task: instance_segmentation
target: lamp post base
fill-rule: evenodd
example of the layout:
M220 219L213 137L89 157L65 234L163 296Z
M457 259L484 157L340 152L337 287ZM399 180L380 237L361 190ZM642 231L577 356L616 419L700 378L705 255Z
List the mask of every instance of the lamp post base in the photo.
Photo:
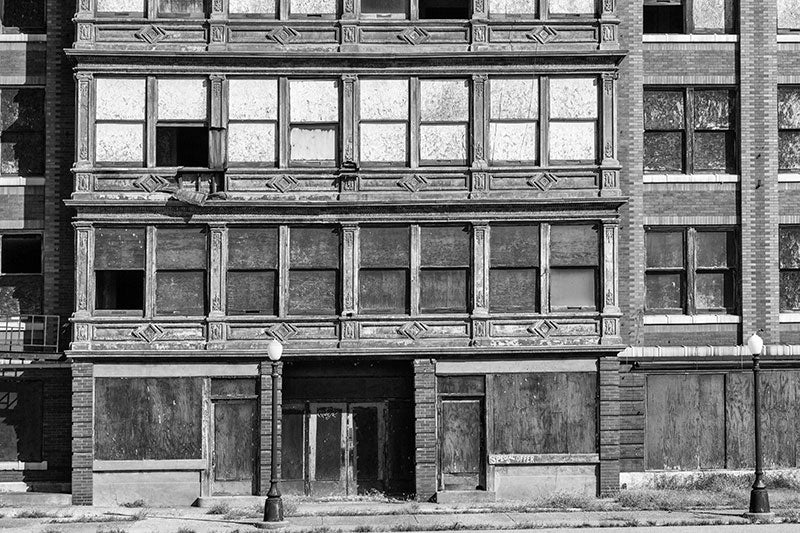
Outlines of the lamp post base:
M273 529L278 529L286 527L290 524L285 519L284 521L274 522L256 522L253 524L256 529L266 529L264 530Z
M757 518L775 516L770 511L768 492L765 487L761 486L762 487L755 487L751 490L749 512L745 516Z
M264 510L264 522L270 523L281 522L285 522L283 504L280 494L269 494L277 491L271 489L266 498Z

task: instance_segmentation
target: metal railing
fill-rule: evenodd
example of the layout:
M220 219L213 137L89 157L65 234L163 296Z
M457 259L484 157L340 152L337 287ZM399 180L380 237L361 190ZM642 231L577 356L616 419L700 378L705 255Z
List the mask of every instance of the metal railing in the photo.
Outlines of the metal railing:
M59 349L60 317L55 315L28 315L6 316L0 315L0 353L57 353Z

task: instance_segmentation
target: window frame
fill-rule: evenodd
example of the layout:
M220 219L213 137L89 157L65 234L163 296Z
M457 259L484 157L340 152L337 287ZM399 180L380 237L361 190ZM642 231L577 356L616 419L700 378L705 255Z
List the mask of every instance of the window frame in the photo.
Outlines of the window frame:
M279 305L281 288L280 271L281 273L280 256L280 226L260 225L256 226L246 225L233 225L228 227L228 235L226 253L228 258L230 254L230 232L238 229L251 230L270 230L275 232L275 244L276 248L274 251L276 264L274 268L268 268L261 265L261 268L248 268L238 267L232 268L229 261L225 261L225 308L227 316L248 317L254 316L265 317L276 317L280 314ZM270 312L234 313L231 310L229 288L230 272L239 273L257 273L272 272L274 276L273 299L273 305Z
M475 269L473 254L473 226L469 223L432 224L428 223L418 224L420 235L420 252L418 266L419 315L430 316L456 315L461 316L470 313L473 307L473 281ZM424 238L422 228L463 228L467 230L468 264L464 266L446 265L426 265L423 261ZM453 272L457 271L466 273L466 282L464 298L464 311L423 309L423 277L426 272L448 272Z
M778 144L779 148L778 157L778 173L800 173L800 157L798 157L798 163L796 167L786 168L781 168L780 148L781 140L781 134L785 132L800 135L800 125L793 128L781 128L780 123L780 116L778 119ZM779 106L780 104L780 93L782 89L790 90L798 92L800 95L800 85L790 84L781 84L778 86L779 98Z
M304 168L331 168L338 167L342 161L341 144L343 136L343 84L340 78L324 77L305 78L301 77L282 77L285 82L285 105L283 109L279 109L279 123L281 117L285 117L285 124L279 126L280 130L279 137L286 140L286 146L277 148L285 153L287 167ZM326 81L332 81L336 83L337 101L337 122L301 121L294 121L291 115L291 81L309 81L313 82ZM334 155L333 160L316 159L312 160L295 160L292 156L292 132L295 128L304 130L323 129L331 129L334 134ZM281 92L279 80L279 102L281 102Z
M603 156L601 148L603 142L602 137L603 133L602 128L603 123L601 85L600 75L588 73L584 75L577 74L567 75L544 75L539 77L541 99L540 104L540 120L539 165L543 166L558 167L581 165L598 165ZM594 79L596 84L596 116L592 118L553 118L551 106L552 95L551 90L551 81L554 79ZM550 147L550 136L552 123L587 123L594 124L594 159L556 159L552 157Z
M281 126L281 106L288 103L288 93L281 90L282 85L280 77L259 77L236 76L226 79L227 94L224 102L226 122L225 151L225 159L229 167L238 168L275 168L280 166L281 156L281 138L289 138L282 135ZM229 82L234 80L255 81L274 81L276 85L275 97L276 115L274 119L265 119L261 118L255 119L230 118L230 87ZM230 160L230 124L274 124L274 157L272 161L253 161L247 162Z
M545 83L549 86L549 77L536 75L528 76L516 76L503 75L499 76L489 76L488 81L488 91L486 91L486 114L485 118L488 150L487 159L491 165L509 166L524 165L537 166L541 165L543 146L543 134L546 127L544 123L549 123L549 118L545 121L544 112L550 107L544 105L544 100L549 94L549 90L544 88ZM536 84L537 113L535 119L513 118L492 118L492 83L496 80L534 80ZM491 134L492 124L534 124L536 135L535 149L536 153L534 160L521 160L499 159L494 158L494 152L491 140Z
M359 256L359 260L356 271L354 275L357 279L359 289L358 306L358 314L368 316L411 316L411 310L412 293L414 289L411 282L412 278L412 263L413 265L412 254L413 224L371 224L367 223L359 225L359 243L358 248ZM405 291L406 307L404 312L400 313L394 313L382 311L376 311L364 309L361 295L362 285L362 272L397 272L402 271L405 276ZM408 238L407 245L409 260L405 266L364 266L364 254L362 253L363 235L363 229L379 230L382 229L402 229L407 230Z
M602 241L601 243L603 225L598 221L552 221L547 224L546 250L542 253L547 255L546 270L547 288L547 308L549 313L570 313L574 312L581 313L597 313L601 311L601 301L600 297L601 287L601 277L603 264ZM593 264L587 262L579 264L553 266L552 255L552 226L590 226L596 229L596 245L597 261ZM592 270L594 287L593 305L576 307L570 306L559 306L553 305L552 298L553 287L552 274L554 270L563 271Z
M676 35L690 35L694 34L711 35L719 35L734 34L738 33L739 25L739 21L736 15L738 4L735 0L724 0L723 5L723 10L727 11L727 4L731 2L731 8L734 13L732 24L730 28L723 28L719 30L711 28L706 28L696 29L694 23L694 0L643 0L643 9L650 6L681 5L683 13L682 22L682 32L673 34ZM656 35L663 34L663 32L644 32L644 27L642 32L646 35Z
M151 146L146 141L146 154L151 150L154 158L152 166L172 168L177 166L186 171L210 171L215 169L213 162L222 154L216 153L214 139L211 127L211 83L208 76L194 76L189 74L174 76L153 76L154 81L155 93L152 99L152 112L148 111L148 118L152 116L152 131L153 137ZM173 165L158 165L158 133L160 128L203 128L206 132L207 144L206 148L207 154L207 165L203 167L181 165L177 163ZM175 80L192 79L203 80L206 92L205 98L206 104L205 119L162 119L159 114L160 80ZM151 129L148 126L148 134Z
M147 307L148 267L147 263L148 245L148 225L125 225L102 224L93 227L95 244L93 247L93 255L91 263L92 278L94 295L93 302L93 308L95 316L119 316L142 317L145 315ZM97 247L96 245L99 232L106 229L137 229L143 231L143 236L142 241L144 248L142 252L143 258L142 268L97 268ZM100 309L97 304L99 295L98 286L98 272L106 272L108 271L117 271L122 272L141 271L142 275L142 309Z
M26 137L31 137L38 136L40 140L39 144L41 147L41 158L39 162L41 170L41 172L28 175L19 172L8 174L2 172L2 159L0 159L0 177L40 177L46 175L46 166L47 162L45 145L46 141L46 115L43 111L42 116L43 120L37 122L37 128L30 130L8 130L4 134L12 136L21 134ZM41 108L45 109L46 94L45 87L40 85L12 85L2 84L0 87L0 98L2 98L2 92L6 90L27 91L38 91L41 103ZM2 143L4 131L0 122L0 143ZM2 144L0 144L0 150L2 150Z
M284 269L286 273L285 304L285 316L298 318L309 317L327 317L338 316L343 307L342 301L344 284L343 275L344 275L342 246L343 234L340 224L290 224L286 226L288 230L288 237L286 245L286 253L282 265L279 258L279 269ZM317 312L309 313L293 313L291 293L292 287L292 272L335 272L334 305L333 313L321 314ZM292 252L292 232L298 229L314 229L335 231L338 238L338 256L335 268L315 266L303 266L293 267L291 258Z
M490 313L494 315L507 314L540 314L542 310L543 288L543 274L546 268L543 264L544 242L543 233L549 230L545 229L546 223L533 221L521 221L519 222L501 222L491 224L489 234L489 251L486 267L489 281L486 289L488 302L487 307ZM495 230L499 227L534 227L537 235L537 247L536 252L538 260L536 265L518 266L520 265L510 266L506 265L494 266L494 254ZM507 306L499 309L494 303L492 277L492 272L528 271L526 270L534 270L535 302L533 309L522 310L514 309Z
M411 95L419 90L415 81L418 77L359 76L358 81L358 96L354 104L356 115L354 122L357 131L353 135L358 139L359 153L359 162L361 166L369 168L378 168L395 167L412 168L412 163L411 131L412 127L412 117L420 114L412 112L412 102L419 100ZM408 106L405 120L395 119L364 119L361 96L361 82L366 81L381 81L379 80L396 81L406 81ZM367 161L363 160L362 124L402 124L406 126L405 145L405 161Z
M800 225L796 224L779 224L779 265L778 263L779 270L779 304L781 313L796 313L800 314L800 306L793 308L784 308L782 305L782 295L784 287L782 280L782 274L785 272L794 272L800 274L800 261L796 267L785 267L781 266L780 256L781 244L780 242L782 230L786 229L790 230L794 229L800 231Z
M138 76L102 76L96 77L92 80L92 85L95 97L93 99L94 104L91 111L92 121L92 136L93 144L92 155L95 167L111 167L142 168L147 167L148 143L149 137L148 118L150 106L149 103L151 92L150 85L147 77ZM145 86L144 97L144 113L141 120L125 119L101 119L97 118L97 83L98 79L129 80L142 80ZM134 161L102 161L97 158L97 126L103 124L115 124L134 125L141 124L143 132L142 137L142 155L141 164ZM152 142L156 142L155 136Z
M40 26L23 27L15 26L6 26L3 22L2 17L4 12L6 0L0 0L0 34L47 34L47 2L44 0L33 0L36 2L40 3L42 7L42 25Z
M740 278L741 265L740 232L736 226L703 226L699 225L679 226L649 226L644 227L646 240L648 233L681 233L683 246L682 255L683 259L682 268L672 267L648 267L645 254L644 270L645 284L643 307L645 314L672 315L724 315L737 316L741 313ZM697 281L698 273L726 273L730 275L732 294L732 305L730 309L724 307L714 308L698 308L696 303L698 286ZM648 308L647 304L646 283L647 275L650 274L673 273L681 275L681 308ZM698 233L715 233L726 233L735 246L734 250L726 250L728 256L734 259L735 264L724 267L700 267L697 259Z
M210 265L210 232L207 225L199 224L175 226L165 225L154 225L155 244L154 248L153 269L153 300L152 305L154 317L200 317L207 316L209 311L209 304L210 296L209 291L210 285L209 281ZM175 312L162 312L158 306L158 292L159 272L185 272L198 273L202 272L203 276L203 287L202 291L203 297L203 311L199 314L186 314ZM176 229L189 230L200 229L204 233L205 239L205 263L204 268L159 268L158 264L159 242L159 231L164 229Z
M2 230L0 233L0 279L31 278L35 277L39 283L40 291L38 302L39 312L34 314L41 314L44 310L44 288L45 260L45 236L44 231L18 230ZM21 236L31 236L38 237L40 257L40 272L22 273L6 273L2 271L2 255L3 251L2 240L6 237L18 237Z
M411 103L414 133L416 137L416 142L411 148L414 152L412 159L416 159L418 167L467 167L471 165L472 160L470 139L472 138L475 119L472 104L474 88L470 78L454 76L450 77L446 76L412 76L412 88L416 95L410 96L411 102L416 101L416 107ZM467 118L463 121L444 120L446 121L423 120L421 97L422 85L423 81L462 81L466 83L467 91ZM465 126L465 151L463 160L459 159L428 160L422 158L422 151L421 132L423 126L438 126Z

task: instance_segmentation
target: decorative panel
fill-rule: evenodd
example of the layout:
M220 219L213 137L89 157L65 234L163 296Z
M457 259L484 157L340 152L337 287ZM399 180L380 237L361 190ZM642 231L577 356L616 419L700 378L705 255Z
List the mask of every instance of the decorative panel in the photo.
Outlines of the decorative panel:
M241 119L246 120L277 120L277 80L229 79L229 118L235 120Z
M158 120L198 120L205 121L207 117L207 91L208 81L200 78L187 78L179 79L166 78L158 80Z
M550 78L550 118L561 118L565 119L580 118L598 118L598 97L597 78L556 78Z
M143 120L145 116L145 95L146 79L96 78L96 108L95 117L99 120Z

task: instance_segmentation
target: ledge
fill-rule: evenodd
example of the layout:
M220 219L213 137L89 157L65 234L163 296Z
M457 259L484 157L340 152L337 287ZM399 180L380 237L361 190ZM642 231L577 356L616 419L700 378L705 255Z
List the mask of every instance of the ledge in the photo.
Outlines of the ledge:
M681 42L709 43L728 42L739 42L739 35L733 34L643 34L642 43Z
M712 358L720 359L729 358L737 358L739 362L752 357L748 347L739 345L709 346L629 346L619 353L619 358L623 360L628 359L671 359ZM800 356L800 345L774 344L765 346L765 357L796 358Z
M182 460L95 460L93 464L93 471L98 472L123 471L171 471L184 470L193 471L206 469L208 465L208 461L204 459L185 459Z
M47 34L29 34L21 33L19 34L0 34L0 42L47 42Z
M46 182L45 177L24 177L15 176L11 177L0 177L0 187L35 186L44 186Z
M795 183L800 182L800 173L778 173L778 183Z
M585 453L587 454L489 454L489 465L519 465L542 464L571 464L584 463L591 464L600 462L599 454Z
M2 461L0 464L0 471L23 471L28 470L43 471L48 469L48 461L33 462L13 461Z
M781 312L779 318L779 323L800 323L800 312Z
M795 43L800 42L800 33L794 33L780 34L780 32L777 36L777 43Z
M646 183L738 183L741 177L737 174L671 174L645 173L643 176L643 182ZM800 175L798 175L798 181L800 181Z
M677 325L700 324L737 324L741 323L741 316L735 315L699 314L701 315L670 315L664 314L662 315L657 314L653 315L644 315L644 325Z

